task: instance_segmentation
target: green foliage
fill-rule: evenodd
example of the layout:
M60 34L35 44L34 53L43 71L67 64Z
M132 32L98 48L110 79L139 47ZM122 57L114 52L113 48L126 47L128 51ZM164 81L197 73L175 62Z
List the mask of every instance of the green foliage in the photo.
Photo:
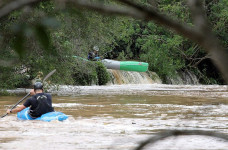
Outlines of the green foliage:
M187 6L186 1L174 0L162 0L158 3L160 3L159 8L161 11L169 15L169 17L173 18L174 19L178 19L182 21L187 23L191 23L190 20L190 12Z
M110 79L110 75L107 71L105 67L101 62L97 62L96 70L98 81L98 85L104 85L109 82L111 78Z
M125 56L125 52L123 51L121 52L120 52L117 58L117 60L123 60L121 61L126 60Z
M206 55L206 52L191 42L187 40L182 37L175 34L162 27L151 22L146 23L130 19L120 21L121 29L120 27L121 35L115 39L117 44L114 50L118 51L118 55L115 54L119 60L132 59L140 59L141 61L145 61L149 63L149 70L155 71L164 81L167 76L175 77L177 71L185 69L193 70L198 69L202 74L214 83L213 79L214 77L219 84L220 82L220 78L218 74L209 74L203 70L210 70L211 64L206 61L202 61L201 63L196 66L197 62ZM208 15L214 23L218 34L220 38L227 48L228 42L227 27L227 11L226 6L227 0L221 1L211 1L209 5L206 3L208 11ZM181 1L177 0L173 1L169 0L161 0L157 5L158 9L175 19L176 18L188 24L192 24L189 11L185 1ZM202 79L202 83L210 83L208 82L204 82ZM202 77L197 74L200 79ZM148 3L145 0L144 3Z
M181 69L185 67L185 61L180 53L184 53L183 46L186 40L181 37L170 32L161 27L156 25L152 22L144 23L132 20L128 20L127 23L122 21L122 25L121 36L116 43L120 44L116 47L120 50L119 51L117 59L119 60L134 59L139 59L149 63L149 70L155 71L161 77L165 79L165 76L175 76L177 70Z
M24 46L25 38L22 32L20 32L15 35L14 47L15 51L19 54L20 58L24 55L25 51L24 53Z
M50 39L45 27L41 25L37 25L36 27L35 25L35 33L38 39L38 40L43 47L44 49L48 50L50 46Z
M0 92L0 96L6 96L13 95L11 94L5 90L3 89L1 89Z
M87 59L87 54L95 44L100 47L100 54L110 51L116 32L115 30L110 30L110 28L116 29L115 27L119 26L115 17L105 17L93 12L82 12L71 8L57 12L53 2L41 2L34 10L28 14L21 11L16 11L9 16L8 17L10 21L1 22L2 31L0 31L3 35L4 39L0 40L3 48L1 51L0 59L4 59L6 61L17 58L18 54L20 57L20 61L18 61L18 66L24 65L27 70L26 74L30 76L29 80L36 78L40 71L44 75L48 73L53 69L57 69L56 73L49 79L56 84L65 84L86 85L97 84L98 80L96 69L93 64L95 62L87 63L82 61L78 61L74 58L70 57L76 55ZM18 73L14 70L14 66L10 66L11 69L8 73L15 75L15 79L9 78L10 81L3 87L13 88L19 85L24 88L24 84L10 84L20 77L16 77ZM100 84L106 82L104 77L100 77ZM101 70L103 69L100 66L99 74L104 75ZM1 78L1 82L5 79ZM7 33L9 29L11 32ZM12 51L13 48L16 51ZM4 74L8 74L5 71Z
M5 88L26 87L41 71L44 75L57 68L57 72L50 79L52 83L61 84L87 85L96 84L101 85L107 83L109 77L107 72L103 65L74 58L71 56L76 56L86 58L88 53L95 44L100 49L99 54L104 57L121 60L134 60L145 61L149 63L149 70L157 72L164 80L168 76L175 76L176 71L184 69L196 70L201 73L195 73L201 78L206 80L202 83L216 83L212 80L220 80L218 75L209 74L211 64L206 61L202 61L198 66L194 66L198 60L206 55L204 51L191 42L160 26L151 22L144 22L123 17L103 16L95 12L78 10L70 6L65 9L57 9L54 2L50 1L45 1L36 6L33 11L15 11L0 22L0 43L1 47L0 54L0 59L10 63L13 59L16 63L15 66L7 67L0 66L0 88ZM228 47L228 27L227 29L228 12L226 8L228 0L222 0L220 1L206 1L207 14L212 24L213 29L221 41L224 47ZM185 1L173 0L161 0L155 5L160 11L189 24L193 24ZM19 74L21 65L28 70L23 74ZM147 0L137 0L137 2L150 6ZM113 1L99 1L108 4L113 4Z
M73 75L74 81L74 85L91 85L96 83L97 81L96 67L94 63L95 62L85 61L79 60L77 64L76 66L75 64Z
M228 10L227 8L228 4L228 0L222 0L218 1L213 1L208 4L208 12L211 12L208 15L210 20L212 23L213 29L214 31L222 42L224 47L228 47L228 27L227 29L228 21Z
M110 76L103 64L101 62L89 61L78 60L77 62L78 62L76 66L75 64L73 75L74 81L74 85L91 85L93 84L104 85L110 80Z
M23 87L27 87L31 84L29 80L29 77L23 74L17 73L13 73L13 74L9 72L15 72L15 70L11 68L7 67L1 67L0 65L0 79L1 83L0 85L0 89L6 89Z
M141 50L144 51L144 54L141 54L141 59L150 63L149 69L154 71L159 74L160 77L165 78L165 76L175 76L177 70L178 70L184 67L184 60L181 59L180 54L181 50L180 49L182 40L180 36L175 35L172 37L171 35L161 36L154 35L150 36L150 34L147 38L149 39L144 39L140 40L141 44L139 45L142 45Z

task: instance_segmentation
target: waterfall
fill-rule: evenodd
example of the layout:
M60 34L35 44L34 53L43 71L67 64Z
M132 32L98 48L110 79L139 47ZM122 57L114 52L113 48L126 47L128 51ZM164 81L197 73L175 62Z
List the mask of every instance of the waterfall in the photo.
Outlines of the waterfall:
M162 82L161 80L156 73L150 71L146 72L141 72L125 71L119 70L107 69L108 71L111 75L111 80L108 84L108 85L113 84L150 84L157 83L161 84Z
M194 75L191 71L187 70L184 70L186 71L181 71L177 72L177 75L176 76L171 78L172 77L167 77L166 80L167 80L167 84L180 85L198 85L199 83L199 81L195 74Z

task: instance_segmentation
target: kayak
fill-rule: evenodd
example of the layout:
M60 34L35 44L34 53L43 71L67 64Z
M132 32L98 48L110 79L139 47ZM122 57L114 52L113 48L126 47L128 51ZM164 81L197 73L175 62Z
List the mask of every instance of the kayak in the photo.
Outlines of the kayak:
M68 117L68 116L61 112L50 112L42 115L42 116L35 119L31 118L28 113L29 109L29 107L28 107L17 113L17 116L18 120L39 120L49 122L53 120L63 121L67 119Z
M148 70L148 63L143 62L131 61L118 61L106 59L100 61L107 67L107 69L123 70L126 71L130 71L145 72Z
M108 69L121 70L128 71L145 72L148 70L148 63L144 62L130 61L119 61L107 59L102 59L104 60L100 60L104 65ZM76 56L72 56L72 57L80 59L84 61L90 61L86 59L81 57ZM94 58L98 60L101 58L99 57Z

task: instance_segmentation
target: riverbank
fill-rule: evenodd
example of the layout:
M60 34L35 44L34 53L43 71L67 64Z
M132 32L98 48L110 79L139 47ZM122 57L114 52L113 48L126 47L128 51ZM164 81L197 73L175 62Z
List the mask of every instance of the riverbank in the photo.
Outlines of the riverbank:
M157 84L129 84L125 85L120 85L98 86L75 86L65 85L53 86L51 87L46 91L52 93L53 95L64 96L68 96L89 95L141 95L143 94L150 95L157 95L161 96L164 95L169 95L189 97L220 97L224 97L224 98L228 97L228 89L226 85L177 85ZM8 93L13 94L24 94L28 93L31 89L18 88L18 89L11 90L7 90Z

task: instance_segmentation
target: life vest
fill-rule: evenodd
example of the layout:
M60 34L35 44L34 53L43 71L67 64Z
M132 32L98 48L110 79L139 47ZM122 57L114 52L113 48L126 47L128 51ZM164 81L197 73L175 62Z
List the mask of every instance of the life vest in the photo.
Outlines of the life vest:
M97 52L96 55L94 52L90 52L88 55L88 60L96 60L96 61L100 59L100 58L99 56Z
M44 114L50 112L54 111L53 107L47 102L47 97L45 95L41 95L42 96L38 96L36 99L38 103L37 107L33 110L30 109L29 111L29 115L33 118L35 118L39 117Z

